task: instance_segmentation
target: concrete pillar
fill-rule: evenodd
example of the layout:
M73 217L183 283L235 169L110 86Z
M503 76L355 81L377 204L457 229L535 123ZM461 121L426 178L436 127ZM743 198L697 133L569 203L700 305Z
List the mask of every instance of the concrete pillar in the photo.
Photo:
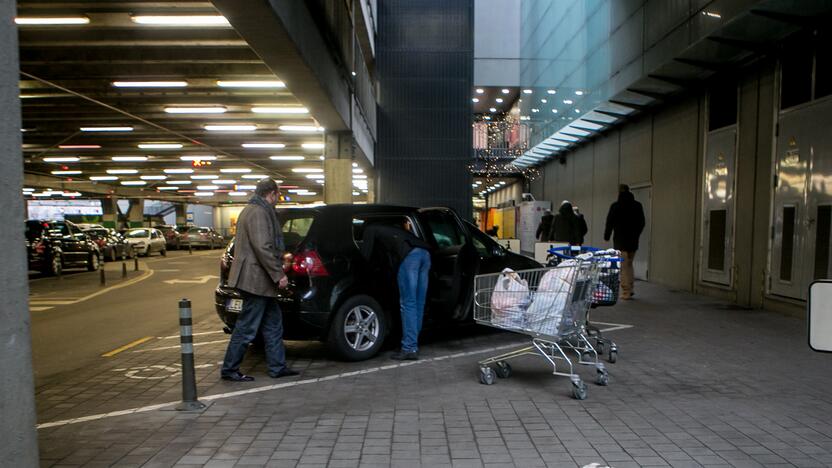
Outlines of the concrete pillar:
M128 214L128 222L130 227L142 227L144 224L144 199L139 198L137 199L130 199L130 204Z
M102 225L108 228L112 228L119 229L119 209L117 203L118 199L114 196L101 198L100 200L102 207Z
M354 152L354 144L351 132L332 132L327 134L325 138L324 167L325 182L324 191L324 202L328 204L347 203L352 203L352 163Z
M0 441L0 466L35 467L39 466L36 423L28 298L27 259L23 248L9 248L4 254L3 266L0 270L0 314L3 324L0 328L0 397ZM24 216L22 199L23 167L21 150L18 43L14 18L16 14L16 1L0 2L0 109L4 109L0 117L0 150L4 156L0 161L0 200L4 200L5 216L8 222L0 223L0 237L11 246L24 246L23 220Z
M369 204L376 203L376 179L374 175L369 175L367 180L368 184L367 186L368 190L367 195L367 203Z
M187 204L182 203L175 204L176 215L176 219L175 224L178 225L185 225L187 222Z

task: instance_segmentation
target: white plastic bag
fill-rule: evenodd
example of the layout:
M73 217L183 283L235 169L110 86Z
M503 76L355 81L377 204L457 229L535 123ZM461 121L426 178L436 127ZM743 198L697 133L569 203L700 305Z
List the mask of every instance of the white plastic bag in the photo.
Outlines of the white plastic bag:
M548 271L541 279L532 301L525 314L525 320L526 329L533 332L557 337L563 313L566 307L574 277L574 268L576 262L562 262L558 267Z
M524 327L524 314L530 303L530 293L527 282L511 269L505 268L498 278L491 299L491 323L497 327L520 329Z

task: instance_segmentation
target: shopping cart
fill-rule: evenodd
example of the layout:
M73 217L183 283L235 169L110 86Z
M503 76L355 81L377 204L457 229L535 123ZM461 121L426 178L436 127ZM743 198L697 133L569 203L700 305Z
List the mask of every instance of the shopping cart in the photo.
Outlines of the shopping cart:
M603 250L598 248L583 246L564 246L549 249L549 266L557 265L564 261L572 260L580 254L593 253L592 261L599 263L598 279L591 296L591 308L612 306L616 304L618 299L620 279L620 270L622 259L619 251L613 249ZM586 334L596 342L594 347L598 354L603 355L608 348L607 360L611 363L615 363L617 359L618 348L615 342L604 337L599 328L592 324L587 316Z
M515 272L508 269L496 274L479 275L475 277L474 318L477 323L530 336L532 340L532 345L480 361L480 382L487 385L494 384L495 377L508 378L513 370L507 360L526 355L541 356L553 366L553 374L571 378L573 397L581 400L587 397L587 388L564 350L574 350L577 346L595 356L595 361L584 360L581 352L578 356L578 364L592 364L597 370L596 383L602 385L608 384L608 373L603 363L598 361L597 354L583 333L592 290L597 277L599 263L591 261L593 254L589 253L554 267ZM559 370L559 362L564 370Z

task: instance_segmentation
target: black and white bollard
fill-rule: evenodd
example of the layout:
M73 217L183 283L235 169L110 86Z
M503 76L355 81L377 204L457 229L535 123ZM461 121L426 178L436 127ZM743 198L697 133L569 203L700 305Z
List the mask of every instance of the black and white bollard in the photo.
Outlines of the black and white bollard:
M127 269L126 262L124 261L122 261L122 278L126 278L127 276Z
M192 247L191 243L189 241L188 246L188 251L189 255L192 255L193 254Z
M181 350L182 380L182 402L178 405L176 409L182 411L195 411L204 409L206 405L198 401L197 396L197 390L195 378L195 373L193 347L191 302L187 299L183 298L179 303L180 339Z
M106 286L106 279L105 272L103 266L100 266L99 270L100 272L100 285L104 286L105 284Z

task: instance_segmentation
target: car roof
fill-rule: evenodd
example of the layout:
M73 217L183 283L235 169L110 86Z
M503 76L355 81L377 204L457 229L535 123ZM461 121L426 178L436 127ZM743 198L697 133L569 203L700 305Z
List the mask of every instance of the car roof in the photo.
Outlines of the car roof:
M311 207L302 207L278 208L278 211L294 213L292 212L315 211L325 213L377 213L381 212L386 213L408 213L417 211L419 208L405 206L376 204L357 205L353 204L334 204Z

